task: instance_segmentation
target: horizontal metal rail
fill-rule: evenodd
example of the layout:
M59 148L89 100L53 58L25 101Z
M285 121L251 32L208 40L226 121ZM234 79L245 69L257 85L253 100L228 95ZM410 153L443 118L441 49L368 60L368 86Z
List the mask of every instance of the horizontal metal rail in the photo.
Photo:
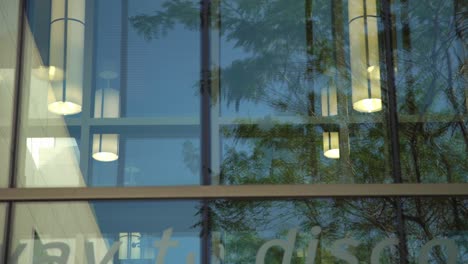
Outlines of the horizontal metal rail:
M159 117L137 118L132 117L128 118L124 117L122 118L110 118L98 119L90 118L87 123L91 126L183 126L188 126L200 125L199 118L193 117ZM338 117L324 117L318 116L314 117L306 116L272 116L267 120L277 124L331 124L343 122L351 124L372 123L381 123L384 118L380 115L370 116L354 115L356 116ZM455 115L434 114L430 115L399 115L400 123L440 122L448 123L453 122L463 122L468 119L468 115ZM33 127L51 127L78 126L82 125L82 119L67 119L65 123L63 119L44 119L28 120L27 124L28 128ZM219 117L218 121L220 125L247 125L264 123L266 118L232 117Z
M468 184L459 184L325 184L303 185L251 185L229 186L169 186L147 187L127 187L71 188L6 188L0 189L0 201L61 201L84 200L123 200L146 199L283 199L329 197L372 197L395 196L468 196Z

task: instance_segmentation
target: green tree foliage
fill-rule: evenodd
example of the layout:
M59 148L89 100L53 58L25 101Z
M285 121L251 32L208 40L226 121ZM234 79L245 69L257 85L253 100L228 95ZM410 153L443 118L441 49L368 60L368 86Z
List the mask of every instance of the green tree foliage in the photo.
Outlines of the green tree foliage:
M266 104L272 110L272 114L286 113L306 118L320 117L320 88L335 82L348 103L351 95L347 27L347 0L306 0L302 1L280 0L239 0L213 1L210 27L229 48L240 50L242 56L238 56L229 64L214 70L213 78L221 82L222 103L231 104L239 111L244 103ZM466 44L467 25L466 18L467 7L460 1L418 1L392 0L395 65L399 115L403 124L399 125L400 157L404 182L466 182L468 175L467 97ZM283 201L215 201L211 203L212 229L225 232L223 242L228 253L224 263L254 263L256 251L265 241L275 237L284 238L289 228L288 224L300 227L297 246L304 249L311 237L308 233L313 226L320 225L322 230L317 263L337 263L329 250L332 241L345 237L351 237L363 242L356 248L350 250L362 261L371 259L369 249L383 238L397 236L399 230L405 230L410 263L417 263L416 255L421 245L436 237L445 236L454 237L462 247L460 259L467 260L466 236L459 235L467 229L468 210L466 200L458 199L381 199L326 199ZM384 115L367 115L369 122L349 123L349 116L358 116L346 105L342 116L336 118L336 124L298 125L277 122L269 116L259 123L224 126L221 130L223 149L220 180L222 184L284 184L341 183L345 174L357 183L391 183L390 146ZM178 24L195 31L199 31L200 3L190 0L163 1L161 9L129 18L131 24L148 42L163 37ZM345 161L323 158L321 132L330 127L338 128L344 125L347 129L350 148L349 159ZM189 168L196 168L198 149L187 144L184 158ZM396 249L391 249L381 257L382 263L396 263L398 258ZM267 255L268 263L280 263L282 251L274 249ZM387 70L382 62L382 85L384 104L386 99ZM444 263L444 251L440 248L433 251L434 263ZM403 204L402 223L395 222L397 209ZM292 263L305 263L305 257L296 252ZM425 122L430 117L442 118L440 122ZM382 47L381 58L388 52Z

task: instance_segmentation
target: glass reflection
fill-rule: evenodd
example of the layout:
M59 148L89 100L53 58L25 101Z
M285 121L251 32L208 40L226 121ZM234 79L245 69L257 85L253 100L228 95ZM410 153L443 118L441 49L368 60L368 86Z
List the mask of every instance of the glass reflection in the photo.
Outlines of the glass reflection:
M213 12L215 21L213 33L218 39L211 40L215 50L212 55L218 62L213 63L215 78L219 78L219 83L215 82L220 92L212 123L219 124L219 129L221 160L219 178L237 174L239 179L250 173L259 180L220 182L225 184L240 183L312 183L391 182L391 179L376 178L370 179L368 168L360 164L372 161L371 157L376 151L366 151L374 147L383 160L390 160L390 147L385 139L387 128L382 110L388 110L381 90L386 86L381 77L381 69L386 69L382 54L384 46L380 43L384 33L380 13L380 1L324 1L320 0L290 1L279 0L258 4L246 5L241 1L220 1ZM353 139L361 136L354 128L360 124L364 127L377 127L382 130L373 140L361 140L366 148L353 144ZM303 131L281 135L284 141L295 142L290 145L275 146L274 135L288 127L302 127ZM230 133L227 138L225 130L238 125L242 133ZM266 151L260 144L271 145ZM284 154L276 155L279 148ZM251 160L243 163L244 157ZM249 148L251 153L246 152L244 148ZM244 150L239 149L242 143ZM251 143L244 144L249 139Z
M391 1L393 25L384 24L382 0L309 0L299 1L277 0L247 4L243 1L212 0L209 12L201 7L199 1L138 0L124 1L101 0L93 2L50 1L50 5L39 5L37 0L29 0L26 33L22 135L19 177L32 178L37 174L47 175L53 172L29 165L28 140L34 138L75 138L79 143L69 154L76 152L73 181L64 186L119 186L200 184L201 146L208 146L211 163L212 184L393 183L391 161L401 164L404 182L466 182L467 162L466 81L464 75L463 17L458 10L460 0L451 0L439 5L435 0L421 8L419 2ZM209 123L200 124L200 86L210 84L211 94ZM68 101L81 106L75 114L59 115L49 112L51 102L66 106ZM210 69L201 69L201 44L209 48ZM396 109L387 102L394 86L398 102ZM200 42L200 31L207 29L210 34L209 43ZM394 65L383 56L390 48L395 52ZM19 179L20 186L33 187L36 180ZM400 124L389 125L389 117L395 110ZM210 130L210 136L201 141L200 126ZM209 22L200 22L201 12L209 13ZM211 74L211 80L200 80L200 72ZM69 99L78 88L80 100ZM387 47L385 40L391 38L395 46ZM57 159L68 159L71 155L55 155ZM387 77L396 74L395 83ZM47 183L57 187L66 183ZM429 153L435 153L436 163Z
M81 173L78 166L80 153L78 148L79 142L79 137L44 137L42 138L28 138L26 143L27 147L27 158L24 162L26 169L30 171L35 170L35 174L20 179L24 180L23 184L30 186L42 187L79 186L85 185L80 177ZM67 171L66 175L63 171Z
M186 262L187 256L199 255L200 242L199 233L199 228L192 226L200 220L197 214L198 202L149 202L145 201L135 202L127 202L106 202L34 203L17 204L15 208L12 250L9 263L128 263L185 263L191 264L200 263L197 258L190 262Z
M424 114L429 115L440 114L449 120L456 114L467 114L466 101L467 96L465 75L466 61L466 37L462 29L466 24L466 19L463 15L466 10L463 6L463 1L456 0L439 2L435 0L425 1L423 5L416 1L408 1L396 0L393 6L396 23L397 80L399 92L399 111L403 114Z
M406 244L410 263L464 263L468 261L468 241L467 222L462 219L467 219L468 213L468 199L445 198L434 199L408 198L403 201L404 208L405 228L407 239Z
M442 2L436 1L426 1L424 5L409 1L396 1L393 6L396 24L396 41L397 63L396 82L398 86L398 109L402 123L399 129L401 141L401 159L404 172L407 181L416 183L427 182L437 183L444 182L467 182L468 161L467 119L468 109L466 104L467 96L466 67L466 36L461 30L466 23L462 1L455 0Z
M184 184L191 185L198 185L200 181L200 173L199 156L198 152L199 148L198 133L195 131L180 131L178 136L173 128L163 131L157 129L143 132L127 131L120 133L119 146L119 157L118 162L102 162L98 160L93 160L91 164L92 170L89 174L89 184L93 186L153 186L176 185Z
M408 123L404 124L400 127L401 143L401 159L404 171L408 181L419 183L425 182L436 183L448 182L452 183L468 181L468 149L466 131L463 131L464 124L457 122L443 123L428 122L424 123Z
M200 56L200 9L198 0L171 1L163 0L140 0L136 1L128 1L128 23L127 27L128 33L127 52L126 56L127 64L127 92L125 96L126 108L126 115L130 117L154 116L163 117L198 117L199 106ZM183 17L183 21L172 21L170 15ZM170 10L174 14L165 14L166 10Z
M344 261L351 263L399 263L403 253L408 263L464 263L468 259L466 243L468 226L462 220L468 213L466 199L448 198L409 198L401 200L397 198L388 198L384 199L321 199L313 200L240 202L226 201L215 201L211 207L215 216L213 238L213 253L221 262L215 263L257 263L260 258L262 263L336 263ZM398 203L402 203L404 209L402 215L405 222L404 226L396 220ZM402 229L405 236L401 236Z
M167 201L161 202L143 201L27 203L17 203L15 207L12 252L9 263L34 263L38 262L83 263L207 263L200 260L205 251L209 253L210 263L218 264L257 263L338 263L344 261L350 263L399 263L403 257L410 263L465 263L468 259L467 241L468 227L464 220L468 213L467 200L456 198L425 198L300 199L296 200L242 201L220 200L203 203L196 201ZM209 210L209 217L202 217L204 210ZM400 213L404 223L398 221ZM208 238L202 235L207 232Z
M184 146L187 142L198 149L199 103L198 91L199 77L199 35L197 28L188 28L179 23L174 24L158 37L150 38L140 35L142 28L134 25L140 15L150 10L156 14L165 8L164 1L143 0L135 1L84 1L58 0L48 1L28 0L26 4L27 11L24 56L22 115L18 178L18 187L60 187L164 185L199 184L198 163L186 170ZM199 25L198 11L187 16Z

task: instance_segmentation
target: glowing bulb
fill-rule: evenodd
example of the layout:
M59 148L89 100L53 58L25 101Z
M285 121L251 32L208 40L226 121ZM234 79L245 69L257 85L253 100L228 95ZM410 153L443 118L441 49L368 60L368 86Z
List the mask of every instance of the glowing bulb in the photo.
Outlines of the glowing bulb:
M71 115L79 113L82 111L82 106L71 102L55 101L57 102L50 103L48 106L48 110L53 113L61 115Z
M370 74L375 68L375 66L369 66L367 70Z
M64 74L63 70L54 66L48 66L50 67L43 66L39 66L34 72L35 76L42 80L53 81L58 81L63 80Z
M96 152L98 153L94 153L92 156L94 159L103 162L109 162L114 161L118 159L118 155L114 153L108 152Z
M353 102L353 107L356 111L368 113L375 112L382 110L382 101L381 99L373 98L369 98L371 99L366 99L360 100L354 103Z
M329 150L324 152L324 156L331 159L338 159L340 158L340 154L339 149L331 149Z
M118 134L93 134L93 147L92 156L95 160L103 162L109 162L117 160L119 156L119 148L118 150L119 142L119 138Z
M49 79L52 80L53 80L54 77L56 72L56 68L54 66L50 66L49 71Z

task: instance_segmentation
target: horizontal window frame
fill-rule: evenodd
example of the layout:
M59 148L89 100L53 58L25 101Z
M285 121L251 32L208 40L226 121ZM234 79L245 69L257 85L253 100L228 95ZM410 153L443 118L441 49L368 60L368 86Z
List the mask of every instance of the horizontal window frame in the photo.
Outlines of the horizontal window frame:
M83 116L78 118L70 118L66 120L67 127L74 126L79 127L83 126L100 127L104 127L108 126L112 127L143 126L147 127L150 126L201 126L200 117L195 116L191 117L170 116L160 117L130 117L108 118L96 118ZM344 117L336 117L308 116L300 115L278 116L272 115L271 119L281 125L311 125L334 124L341 122L349 124L378 123L385 122L384 117L380 115L372 116L356 115L352 115ZM448 123L465 122L468 117L468 114L434 114L414 115L398 113L399 124L410 123ZM231 116L216 116L217 121L220 126L233 125L257 125L261 123L265 117ZM64 127L64 121L52 119L30 119L26 121L25 127L33 129L36 127L41 128L45 126L52 127Z
M392 197L409 196L413 197L460 196L468 196L468 183L457 183L455 184L334 184L292 185L246 185L228 186L224 185L202 186L165 186L143 187L93 187L89 188L81 187L47 188L0 188L0 202L41 201L72 201L95 200L157 200L236 199L288 199L311 198L340 197Z

